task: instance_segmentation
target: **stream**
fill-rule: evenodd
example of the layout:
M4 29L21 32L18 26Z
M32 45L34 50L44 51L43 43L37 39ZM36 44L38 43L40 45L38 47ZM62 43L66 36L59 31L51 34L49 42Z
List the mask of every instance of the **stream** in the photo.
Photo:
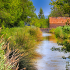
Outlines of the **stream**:
M37 49L36 47L36 51L37 53L42 55L42 58L39 58L35 59L35 66L37 69L38 70L70 70L70 59L68 58L64 59L62 58L63 56L66 57L70 56L70 53L68 52L66 53L62 51L52 51L51 49L54 45L55 48L59 48L63 46L57 44L57 40L54 35L55 34L47 33L43 33L44 40L39 43Z

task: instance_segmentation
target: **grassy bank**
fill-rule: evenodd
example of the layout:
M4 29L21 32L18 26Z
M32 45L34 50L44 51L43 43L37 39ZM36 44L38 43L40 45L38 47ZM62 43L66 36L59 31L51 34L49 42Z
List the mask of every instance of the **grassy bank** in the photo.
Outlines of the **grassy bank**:
M29 70L30 69L31 70L30 66L31 67L32 66L31 63L31 59L35 57L37 55L38 56L36 52L34 51L38 41L40 41L44 38L42 38L42 33L39 28L35 27L25 26L27 27L22 28L18 27L10 28L1 29L0 34L1 37L3 34L3 38L5 42L9 43L9 46L11 50L16 49L20 50L19 51L19 53L23 53L24 54L20 56L22 56L22 58L19 62L19 69L21 69L25 67L26 68Z
M15 49L16 47L26 49L32 48L35 44L35 42L42 40L42 33L39 28L26 26L27 27L22 28L18 27L19 28L16 27L12 28L8 29L10 28L2 29L0 35L3 35L4 34L5 41L7 41L8 38L11 38L9 40L11 49L13 45L14 47L15 45Z
M60 44L64 46L62 47L68 51L70 51L70 26L66 25L62 27L61 26L54 29L50 30L50 32L54 33L57 38L59 38L57 39L61 38L59 39L63 41L59 41L58 40L58 44Z

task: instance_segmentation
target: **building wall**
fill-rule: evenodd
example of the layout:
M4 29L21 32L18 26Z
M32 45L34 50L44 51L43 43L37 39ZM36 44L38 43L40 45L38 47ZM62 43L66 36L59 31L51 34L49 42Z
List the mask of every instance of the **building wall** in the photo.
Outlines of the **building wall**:
M63 26L67 24L66 23L68 20L70 24L70 17L49 17L50 28L55 28L59 26Z

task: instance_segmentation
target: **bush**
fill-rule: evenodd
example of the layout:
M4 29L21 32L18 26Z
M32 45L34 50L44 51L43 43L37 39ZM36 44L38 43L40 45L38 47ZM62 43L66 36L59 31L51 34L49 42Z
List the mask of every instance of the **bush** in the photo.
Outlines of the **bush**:
M18 26L23 27L24 27L24 21L19 21Z
M56 37L60 37L60 33L62 33L62 27L60 26L61 27L57 27L54 32L56 36Z
M34 36L37 41L39 41L43 39L41 30L38 28L31 28L29 31L31 36Z
M30 25L33 25L40 28L47 28L49 25L48 19L36 19L34 18L30 23Z
M62 42L63 44L66 48L67 51L70 51L70 26L66 25L62 27L58 27L55 29L55 33L56 37L58 37L64 40Z
M70 40L66 40L64 41L63 42L64 46L65 46L67 51L70 51Z
M68 37L68 30L67 32L68 27L66 26L62 27L57 27L54 32L55 32L56 37L59 37L63 39L67 39Z
M1 31L1 36L3 33L5 37L5 41L7 41L8 38L11 37L10 41L9 39L10 43L10 47L12 48L12 46L15 46L16 49L16 47L19 48L23 49L22 48L24 49L28 49L33 47L34 45L35 47L35 43L40 40L42 40L42 33L39 28L27 26L23 28L21 27L10 28L9 30L9 28L3 29Z
M63 31L68 34L69 34L70 30L70 26L66 25L63 27L62 26Z
M49 32L54 33L55 29L56 28L52 28Z
M9 46L11 49L11 50L15 49L13 50L18 49L19 49L20 52L18 53L23 53L25 54L21 56L23 56L23 60L22 58L20 62L19 60L19 69L23 69L21 68L25 67L29 68L27 67L32 64L29 64L29 62L27 62L31 60L32 57L36 57L33 55L35 55L35 51L34 50L37 43L37 41L43 40L42 39L42 33L39 28L35 27L25 26L27 27L21 28L23 27L19 27L9 28L1 29L0 36L3 34L4 36L5 42L9 42L10 43ZM24 58L24 56L25 56L25 57ZM27 61L27 60L28 60L28 61Z

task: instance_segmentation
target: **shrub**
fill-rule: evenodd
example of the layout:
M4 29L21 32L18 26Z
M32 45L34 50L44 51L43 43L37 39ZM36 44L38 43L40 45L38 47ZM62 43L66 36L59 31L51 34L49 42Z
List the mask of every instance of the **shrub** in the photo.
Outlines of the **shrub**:
M24 48L22 49L28 49L33 47L34 45L35 47L35 43L38 41L42 40L42 33L39 28L27 26L23 28L21 27L10 28L9 30L9 28L3 29L1 31L1 36L3 33L5 37L5 41L7 41L8 38L11 37L10 41L9 39L10 43L10 47L12 48L12 46L15 46L15 48L22 48L20 49Z
M56 36L56 37L60 37L60 33L62 33L62 27L60 26L61 27L57 27L54 32Z
M3 35L1 36L2 39L1 39L1 41L0 41L0 70L12 70L15 69L15 70L18 70L19 69L19 61L22 57L24 57L29 54L26 53L25 54L24 53L20 53L20 50L17 49L13 49L13 50L9 49L9 44L8 41L10 38L8 38L8 40L6 42L3 42L4 41L4 38L2 38L3 37ZM24 54L24 55L23 55Z
M54 33L55 29L56 28L52 28L49 32Z
M23 27L24 27L24 21L19 21L18 26Z
M67 51L70 51L70 40L64 40L63 43L66 48Z
M43 39L41 30L39 29L41 28L31 28L29 31L31 36L34 36L37 41L39 41Z
M30 26L27 26L23 28L22 27L6 28L5 29L1 29L1 32L0 35L4 34L4 39L5 39L5 42L9 42L9 46L11 48L12 51L13 49L15 50L15 49L19 49L20 51L19 53L24 53L24 55L22 55L23 58L21 59L21 61L19 61L19 69L22 69L24 67L28 68L28 66L32 65L29 62L34 55L33 54L36 52L34 51L37 41L39 41L42 40L42 33L39 28L36 28L36 27L30 27ZM29 70L31 70L30 68ZM26 60L29 60L29 61ZM24 57L25 56L25 57Z
M67 51L70 51L70 26L66 25L62 27L58 27L55 29L55 33L56 37L58 37L64 40L62 42L63 44L66 48Z
M30 25L33 25L40 28L46 28L50 25L47 24L49 24L48 19L37 19L36 18L32 19L32 21L30 23Z

